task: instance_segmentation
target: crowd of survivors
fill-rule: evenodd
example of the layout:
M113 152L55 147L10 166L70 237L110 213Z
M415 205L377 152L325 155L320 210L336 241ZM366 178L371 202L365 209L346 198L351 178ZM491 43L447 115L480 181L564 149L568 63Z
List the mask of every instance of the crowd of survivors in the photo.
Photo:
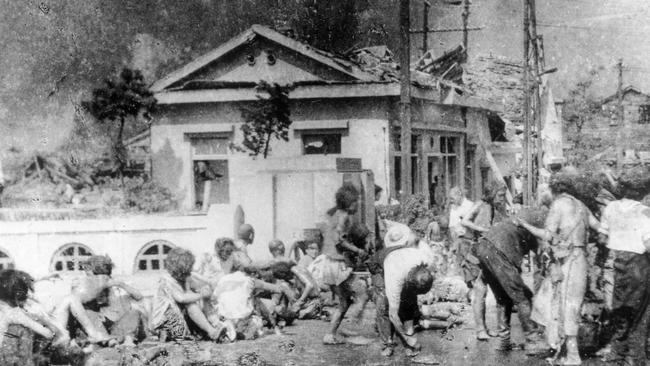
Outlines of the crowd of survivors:
M429 225L425 238L419 238L408 226L377 217L374 237L356 218L360 192L351 185L343 185L335 194L335 206L326 213L327 220L320 229L288 245L276 239L267 244L272 260L254 263L246 252L254 240L254 228L246 223L239 228L237 239L218 238L213 251L198 258L179 246L168 252L154 298L146 300L138 290L111 277L113 263L107 256L91 256L84 265L85 274L73 284L71 293L53 309L45 309L34 294L34 283L57 275L36 279L20 269L0 270L0 364L29 365L33 353L58 350L72 358L71 348L87 354L97 347L120 345L131 346L151 336L162 342L184 339L201 339L222 343L254 339L268 332L283 333L283 328L300 319L327 319L331 325L322 342L329 346L346 342L339 327L354 302L358 312L348 315L359 322L367 301L375 302L375 324L383 355L390 358L399 339L408 356L416 356L422 347L414 332L432 324L417 297L430 291L439 265L432 247L444 242L468 287L478 342L498 338L497 347L504 352L512 348L510 317L515 310L525 336L525 348L531 354L547 353L549 362L564 365L581 365L578 338L582 306L586 293L588 264L585 249L591 229L599 234L599 243L607 248L612 266L606 267L605 319L599 355L615 364L645 365L650 313L650 260L646 251L650 246L650 207L603 189L595 200L600 204L599 220L574 194L574 171L556 172L546 187L540 184L539 201L535 207L508 206L505 199L506 188L495 184L488 185L480 202L470 202L458 186L449 191L447 213ZM492 291L497 301L497 329L487 329L485 319L487 289ZM531 289L522 278L523 258L535 258L535 282ZM370 273L370 279L358 273L359 268Z

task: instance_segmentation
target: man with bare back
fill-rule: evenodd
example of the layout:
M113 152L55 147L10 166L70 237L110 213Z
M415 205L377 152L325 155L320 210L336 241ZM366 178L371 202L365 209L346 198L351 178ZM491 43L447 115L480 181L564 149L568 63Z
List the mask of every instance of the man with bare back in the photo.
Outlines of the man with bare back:
M551 271L555 290L555 297L558 301L558 329L559 337L566 343L567 355L558 362L562 365L581 365L581 360L578 350L577 338L580 319L580 313L587 285L587 270L588 266L585 249L589 227L597 231L600 225L587 207L569 192L574 192L573 182L574 174L564 173L559 173L550 180L549 187L553 196L553 200L543 230L520 220L518 223L540 239L548 243L554 267Z

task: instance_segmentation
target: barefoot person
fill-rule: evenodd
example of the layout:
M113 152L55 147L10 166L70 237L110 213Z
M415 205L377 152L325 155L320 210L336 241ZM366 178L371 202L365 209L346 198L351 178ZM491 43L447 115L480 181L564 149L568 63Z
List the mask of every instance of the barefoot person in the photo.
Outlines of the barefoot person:
M396 332L406 348L407 355L415 356L421 347L413 333L412 322L418 318L419 312L417 298L417 294L423 294L429 291L433 282L433 277L431 273L426 267L430 263L426 263L427 255L416 245L418 238L408 227L402 224L396 224L388 230L384 240L387 246L375 254L368 262L368 268L372 276L372 291L376 308L376 326L383 346L382 355L389 357L394 353L394 336Z
M309 265L309 271L322 289L331 290L339 299L338 307L332 317L330 331L323 339L324 344L339 344L344 341L336 334L341 322L351 304L353 292L352 287L352 269L346 262L344 254L349 251L363 256L366 252L349 242L349 237L353 222L352 215L357 211L359 194L354 186L347 184L338 189L335 196L336 206L327 212L327 222L323 230L323 243L322 254Z
M576 191L573 183L576 173L560 172L551 179L549 187L553 196L553 200L543 229L531 225L521 220L520 224L538 238L550 243L550 251L555 261L554 265L561 274L554 285L555 295L554 299L558 302L558 312L557 331L560 342L557 346L560 352L562 344L566 345L567 355L558 362L564 365L581 365L581 360L578 350L578 332L581 316L580 312L587 286L587 263L585 246L589 227L597 231L599 227L598 222L585 205L570 193ZM553 331L552 327L547 328L547 332Z

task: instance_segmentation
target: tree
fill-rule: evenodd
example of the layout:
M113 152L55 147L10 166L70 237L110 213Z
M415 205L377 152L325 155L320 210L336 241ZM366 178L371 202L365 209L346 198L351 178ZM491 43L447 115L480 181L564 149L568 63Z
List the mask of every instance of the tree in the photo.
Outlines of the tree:
M250 152L250 156L256 156L261 153L265 159L270 151L270 142L272 138L285 141L288 141L288 134L289 128L292 122L290 118L289 93L293 88L291 85L283 86L276 83L270 84L262 80L256 87L258 93L262 92L267 93L269 97L265 98L258 94L256 103L252 106L241 110L242 116L245 122L241 127L244 137L242 143L243 147Z
M127 161L126 149L123 144L123 136L127 120L137 121L139 115L150 120L150 113L154 110L156 102L152 92L148 88L140 71L124 68L118 78L108 78L104 82L106 86L92 90L92 100L81 102L83 106L94 116L99 123L117 123L117 132L113 140L113 156L118 166L118 170L121 176Z

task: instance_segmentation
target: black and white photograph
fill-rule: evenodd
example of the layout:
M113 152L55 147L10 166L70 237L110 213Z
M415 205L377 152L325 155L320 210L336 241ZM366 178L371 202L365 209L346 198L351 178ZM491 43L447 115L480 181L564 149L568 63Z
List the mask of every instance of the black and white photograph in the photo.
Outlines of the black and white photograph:
M650 0L1 0L0 5L0 366L364 366L439 365L443 366L650 365Z

